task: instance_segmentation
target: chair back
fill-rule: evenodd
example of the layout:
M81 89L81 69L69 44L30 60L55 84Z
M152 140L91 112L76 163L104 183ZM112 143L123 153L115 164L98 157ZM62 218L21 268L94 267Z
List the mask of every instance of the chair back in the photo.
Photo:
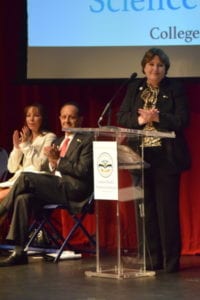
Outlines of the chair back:
M5 181L7 177L8 173L7 165L8 161L8 154L6 150L4 148L0 147L0 182Z

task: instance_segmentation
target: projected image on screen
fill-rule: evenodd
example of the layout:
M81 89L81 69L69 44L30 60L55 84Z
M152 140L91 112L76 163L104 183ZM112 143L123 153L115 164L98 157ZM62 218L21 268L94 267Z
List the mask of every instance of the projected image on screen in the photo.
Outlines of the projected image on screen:
M76 0L72 1L64 0L28 0L28 78L120 78L127 77L133 70L140 74L140 61L144 51L153 46L164 48L173 63L174 69L170 70L172 76L179 77L199 77L200 71L197 67L197 61L200 57L199 53L200 47L200 29L199 22L200 0L194 0Z

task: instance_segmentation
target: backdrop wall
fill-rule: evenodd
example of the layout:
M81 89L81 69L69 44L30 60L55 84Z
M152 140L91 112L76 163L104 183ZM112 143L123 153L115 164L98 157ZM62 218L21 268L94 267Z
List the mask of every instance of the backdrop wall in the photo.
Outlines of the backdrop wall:
M98 118L106 103L113 95L121 84L121 80L116 79L110 80L57 81L38 81L27 82L22 79L24 68L22 61L25 56L23 36L24 32L25 20L23 12L24 4L24 0L16 0L10 1L2 0L0 10L1 29L0 40L0 145L10 151L12 147L12 133L14 129L22 127L23 113L23 109L25 105L36 101L39 101L47 107L52 129L55 133L60 134L60 129L58 115L61 104L70 99L83 103L86 115L84 126L92 127L96 127ZM191 170L184 173L182 177L180 206L182 237L183 242L182 249L182 254L191 254L200 253L200 220L199 216L200 206L200 191L199 187L200 163L200 141L199 137L200 127L200 79L186 79L185 78L185 85L188 96L191 114L191 123L186 133L190 148L193 162ZM123 217L125 221L123 226L127 227L126 245L130 245L133 238L130 228L130 207L123 207ZM125 90L123 89L116 99L113 105L112 116L112 122L115 123L115 114L123 98ZM110 239L106 230L105 231L104 246L115 247L115 240ZM94 217L86 219L87 226L92 232L95 230ZM62 216L63 222L63 231L67 232L67 216ZM83 241L80 234L75 242ZM111 204L109 213L112 217L112 206ZM101 218L108 216L108 212L105 212ZM105 219L104 230L107 225Z

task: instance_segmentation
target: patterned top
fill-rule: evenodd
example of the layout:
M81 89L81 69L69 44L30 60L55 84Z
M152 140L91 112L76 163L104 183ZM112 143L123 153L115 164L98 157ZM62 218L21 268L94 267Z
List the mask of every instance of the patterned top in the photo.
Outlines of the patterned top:
M159 92L159 88L158 87L154 88L149 85L147 85L147 86L143 91L141 95L142 100L143 98L144 103L143 108L149 110L156 107L157 100ZM144 137L143 142L143 146L146 147L157 147L161 146L161 140L160 138L152 137ZM150 122L145 125L144 130L150 130L148 131L155 130L156 130L153 124L153 122Z

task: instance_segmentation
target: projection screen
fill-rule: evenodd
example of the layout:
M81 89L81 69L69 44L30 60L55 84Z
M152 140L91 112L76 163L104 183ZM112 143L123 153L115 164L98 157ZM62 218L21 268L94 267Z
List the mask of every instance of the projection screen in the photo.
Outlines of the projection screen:
M27 74L28 79L75 79L124 78L129 77L132 72L137 72L139 77L142 76L140 63L145 51L152 47L159 47L166 51L170 58L171 64L169 75L173 77L200 77L199 63L200 59L200 0L194 0L70 0L27 0L28 51Z

